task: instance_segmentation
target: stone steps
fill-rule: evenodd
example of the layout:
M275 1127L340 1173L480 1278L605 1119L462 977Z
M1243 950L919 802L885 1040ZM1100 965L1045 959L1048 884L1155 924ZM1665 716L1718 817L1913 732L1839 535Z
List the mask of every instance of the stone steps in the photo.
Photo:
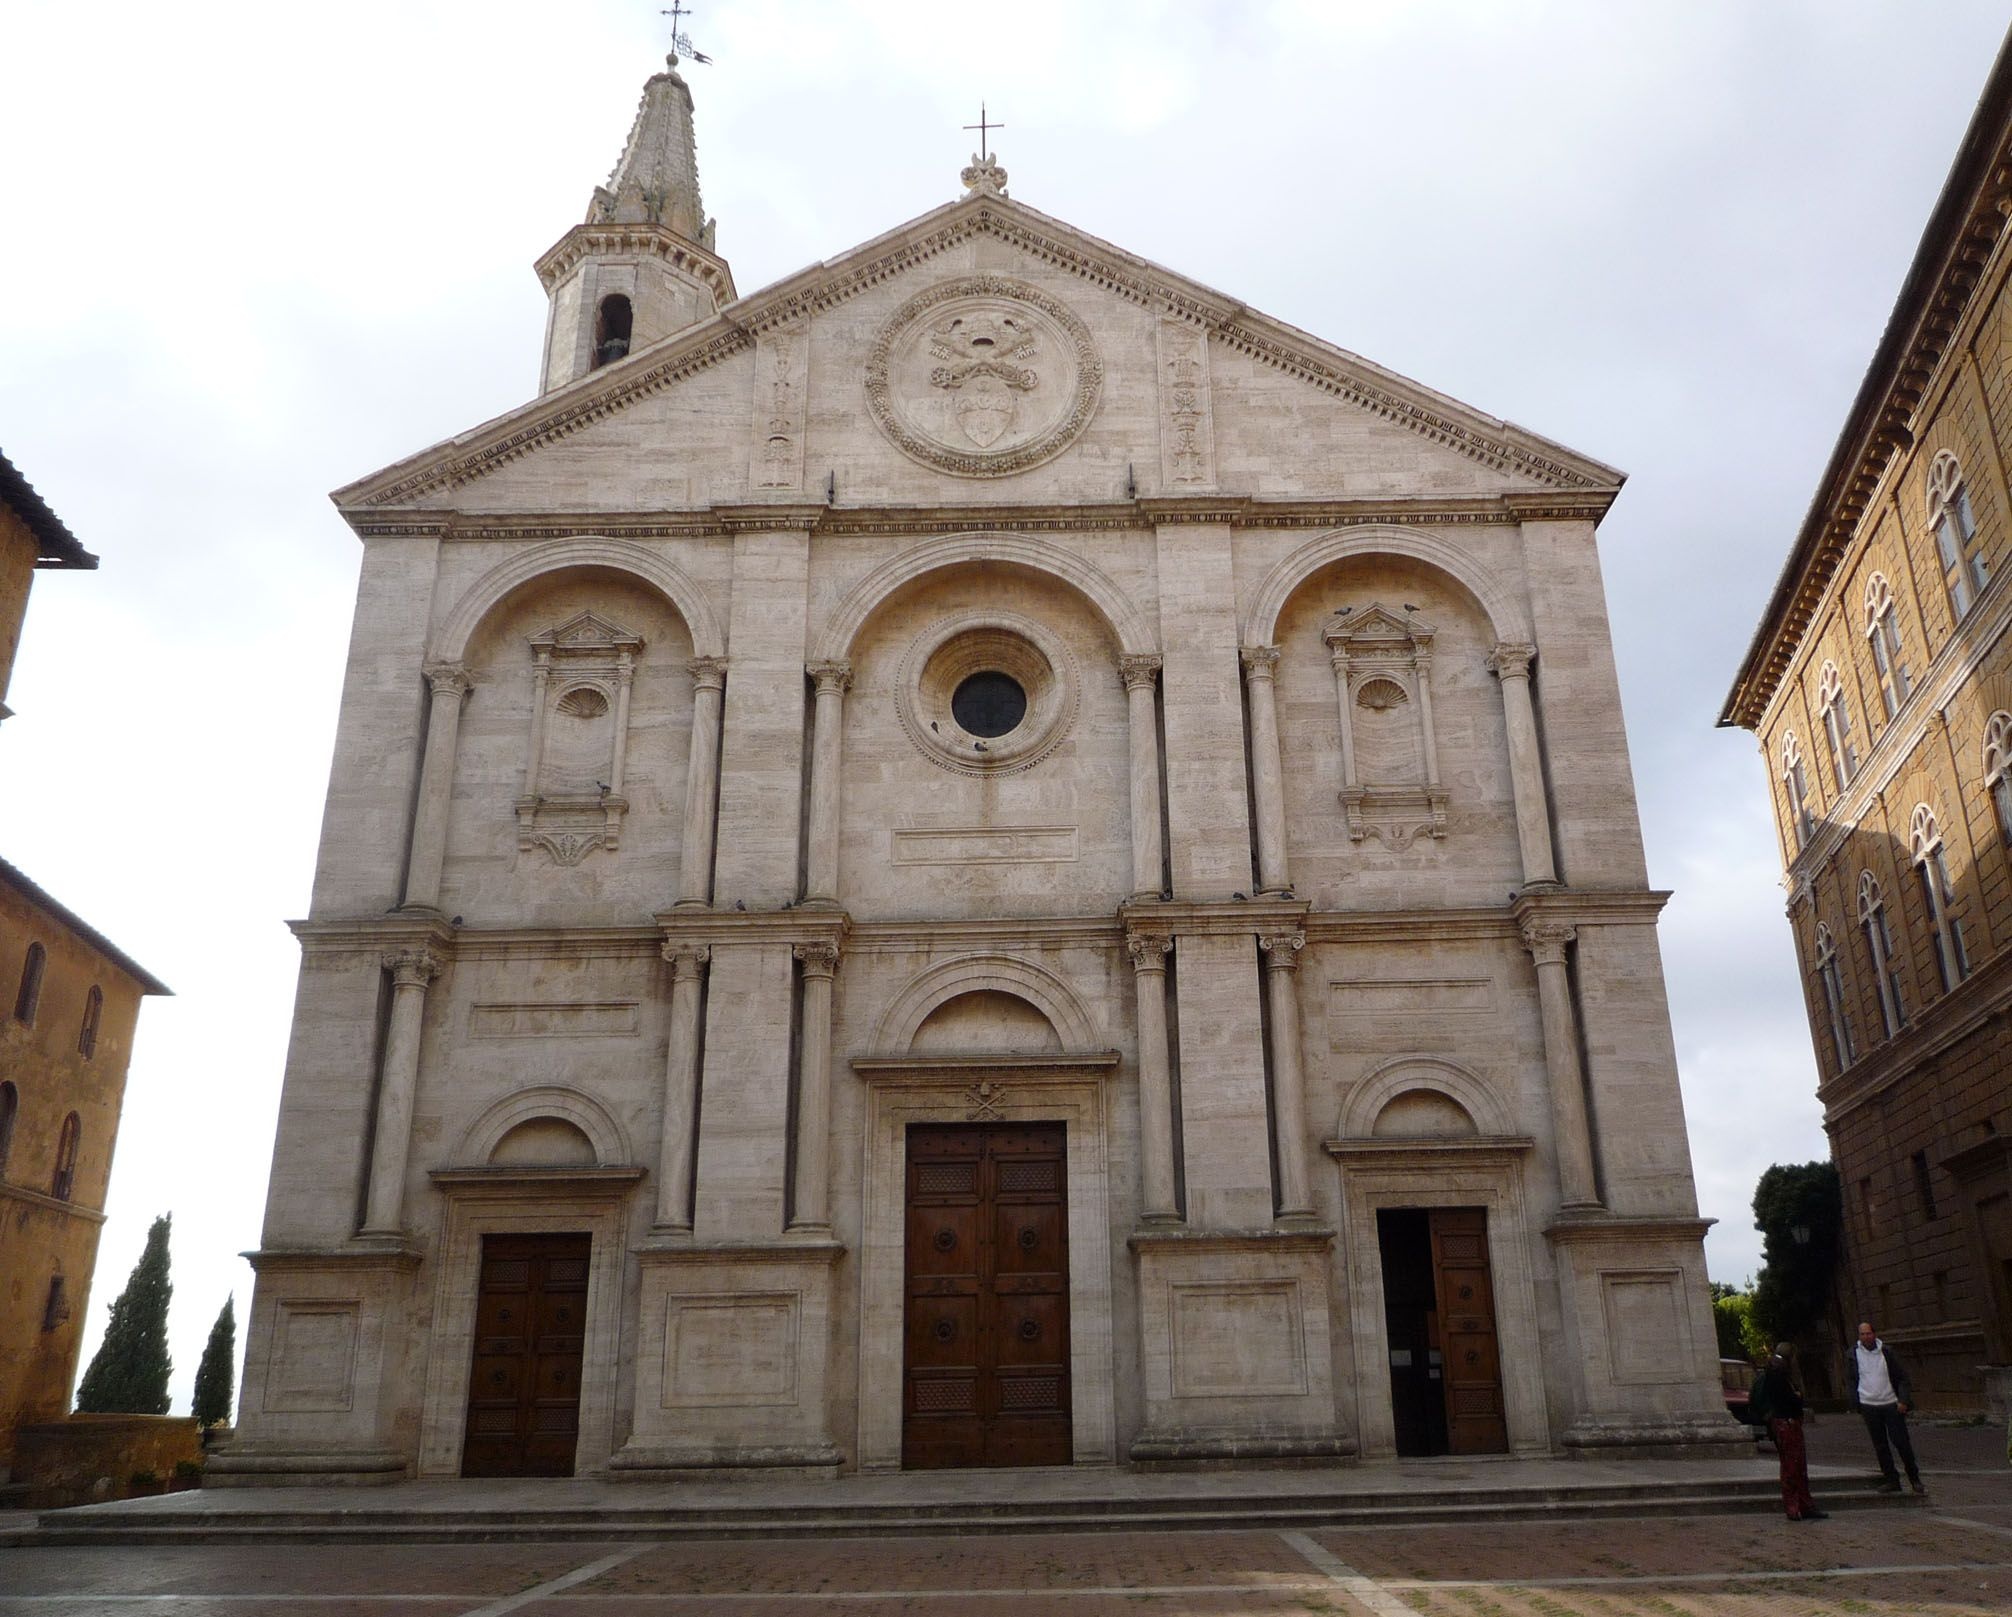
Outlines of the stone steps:
M1779 1491L1772 1477L1716 1477L1616 1484L1326 1490L1297 1493L1200 1492L1147 1497L1117 1493L1094 1496L807 1502L800 1496L778 1501L586 1503L539 1507L517 1504L289 1508L280 1505L204 1508L195 1494L174 1511L114 1504L43 1514L26 1542L41 1545L273 1542L565 1542L901 1536L944 1534L1276 1529L1779 1511ZM1876 1493L1870 1482L1826 1480L1821 1487L1824 1508L1877 1508L1921 1503Z

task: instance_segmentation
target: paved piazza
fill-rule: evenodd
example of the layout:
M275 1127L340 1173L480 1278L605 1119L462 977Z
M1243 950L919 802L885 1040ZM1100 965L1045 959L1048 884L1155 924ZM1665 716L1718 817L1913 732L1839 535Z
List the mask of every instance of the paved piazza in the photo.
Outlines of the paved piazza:
M1764 1514L1290 1532L1250 1531L925 1537L624 1545L512 1544L0 1549L0 1617L76 1617L161 1611L179 1617L504 1617L612 1617L616 1614L758 1613L765 1617L887 1617L899 1613L1087 1617L1140 1612L1176 1617L1296 1617L1300 1614L1448 1617L1946 1617L2012 1613L2012 1482L1997 1433L1975 1428L1922 1432L1931 1509L1856 1509L1804 1527ZM1863 1440L1855 1421L1831 1416L1812 1435L1824 1463L1852 1463Z

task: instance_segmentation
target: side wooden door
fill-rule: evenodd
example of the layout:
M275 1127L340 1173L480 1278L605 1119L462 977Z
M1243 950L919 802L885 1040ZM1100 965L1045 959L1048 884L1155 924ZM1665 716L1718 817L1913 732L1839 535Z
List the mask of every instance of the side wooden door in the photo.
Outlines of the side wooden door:
M1066 1143L1064 1124L914 1125L908 1131L903 1461L910 1468L1068 1464L1072 1456L1069 1356Z
M1507 1444L1484 1208L1440 1208L1431 1210L1430 1225L1449 1450L1453 1454L1506 1452Z
M484 1236L462 1468L463 1476L572 1476L579 1433L579 1404L591 1238L584 1234Z

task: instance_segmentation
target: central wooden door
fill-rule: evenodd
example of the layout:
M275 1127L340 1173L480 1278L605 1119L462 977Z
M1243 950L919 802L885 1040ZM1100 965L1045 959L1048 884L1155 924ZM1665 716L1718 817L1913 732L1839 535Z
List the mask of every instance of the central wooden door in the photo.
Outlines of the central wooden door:
M1436 1208L1430 1214L1432 1256L1443 1359L1445 1411L1449 1450L1455 1454L1505 1452L1507 1443L1487 1242L1486 1211L1480 1208Z
M1058 1123L912 1125L907 1135L903 1463L910 1468L1068 1464L1071 1458L1065 1125Z
M462 1472L467 1477L524 1476L561 1477L573 1475L579 1431L579 1406L591 1238L584 1234L484 1236Z

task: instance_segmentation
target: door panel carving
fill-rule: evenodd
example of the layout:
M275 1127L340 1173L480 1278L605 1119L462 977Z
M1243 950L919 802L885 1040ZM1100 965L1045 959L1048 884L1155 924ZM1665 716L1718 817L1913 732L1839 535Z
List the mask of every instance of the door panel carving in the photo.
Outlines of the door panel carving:
M591 1238L585 1234L485 1236L462 1465L463 1476L572 1476L578 1440L580 1387Z

